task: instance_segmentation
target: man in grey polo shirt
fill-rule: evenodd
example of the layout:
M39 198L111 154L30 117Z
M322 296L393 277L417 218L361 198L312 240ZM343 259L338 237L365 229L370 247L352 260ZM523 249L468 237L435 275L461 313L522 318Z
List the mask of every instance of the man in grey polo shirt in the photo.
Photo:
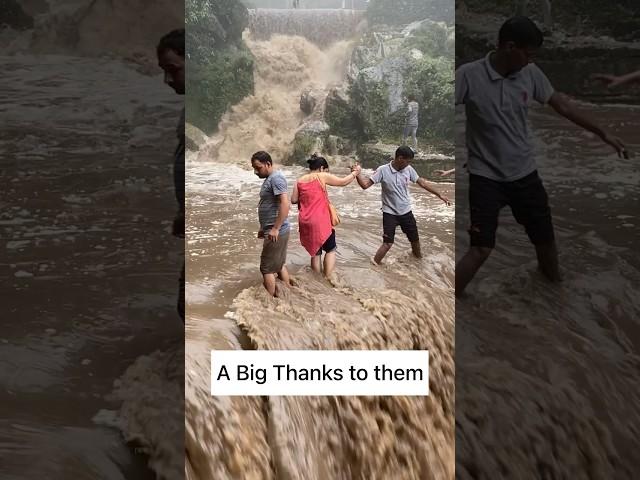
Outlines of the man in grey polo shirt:
M276 277L279 277L286 285L290 284L289 274L285 265L290 229L290 225L287 219L290 207L287 182L282 172L274 168L272 158L267 152L259 151L252 155L251 162L255 174L264 180L261 188L258 212L260 227L257 237L263 239L263 247L260 260L260 270L263 276L263 284L268 293L273 296L278 296Z
M505 206L510 206L516 220L523 225L530 240L535 246L540 270L551 281L560 281L556 244L547 194L537 172L528 124L528 108L531 100L552 106L559 114L596 135L616 150L620 156L626 155L623 143L599 126L587 115L578 111L566 97L555 91L546 76L532 61L533 55L543 42L543 35L534 23L526 17L513 17L504 23L499 32L497 51L491 52L483 59L463 65L456 71L455 94L456 104L464 104L466 113L466 141L468 150L469 194L471 224L470 229L470 248L456 267L456 295L460 295L494 248L499 212Z
M409 165L414 156L413 150L407 146L401 146L396 150L394 160L385 165L378 167L374 174L368 179L359 173L356 178L361 188L366 189L377 183L381 184L382 190L383 232L383 242L374 257L374 263L379 264L394 243L396 227L400 226L402 231L411 243L413 255L421 259L421 251L417 226L415 218L412 212L411 200L408 188L409 182L416 183L429 192L441 199L445 204L450 205L448 198L429 186L427 180L420 177L414 168ZM355 172L355 166L350 169Z

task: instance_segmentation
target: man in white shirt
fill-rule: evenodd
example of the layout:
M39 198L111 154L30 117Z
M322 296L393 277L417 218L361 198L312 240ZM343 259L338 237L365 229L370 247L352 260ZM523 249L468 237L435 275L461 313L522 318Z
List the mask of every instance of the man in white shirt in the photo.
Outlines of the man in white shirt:
M468 155L470 218L470 248L456 267L456 295L460 295L494 249L499 212L505 206L510 206L517 221L524 226L530 240L535 246L540 270L551 281L560 281L557 251L547 193L538 175L528 124L528 107L532 99L541 104L548 104L561 115L597 136L616 150L620 156L627 155L623 143L601 127L587 115L578 111L566 97L555 91L545 74L531 61L543 41L542 33L528 17L513 17L505 22L499 32L498 49L482 59L463 65L456 71L455 94L456 104L464 104L466 113L466 139Z

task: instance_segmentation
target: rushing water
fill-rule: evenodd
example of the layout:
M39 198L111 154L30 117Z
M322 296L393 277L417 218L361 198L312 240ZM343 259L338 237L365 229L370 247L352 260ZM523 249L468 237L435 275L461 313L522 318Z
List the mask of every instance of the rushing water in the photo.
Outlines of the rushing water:
M638 449L640 357L639 297L640 263L638 258L640 177L636 159L621 159L606 145L548 110L537 108L531 113L539 170L550 197L564 281L559 287L546 283L536 271L535 253L523 230L505 209L501 217L496 249L467 289L468 296L456 303L456 364L459 381L456 388L458 470L462 478L480 478L498 471L506 478L634 478L631 461ZM640 114L638 107L583 104L581 108L594 112L595 118L625 140L631 151L639 149ZM467 177L462 171L457 177L456 253L463 254L468 242ZM465 163L463 114L459 111L457 164Z
M320 46L325 46L339 40L352 37L355 30L364 19L364 11L341 9L250 9L249 13L249 29L256 40L268 40L274 35L283 34L302 37Z
M183 413L183 409L181 385L167 365L178 365L183 377L182 325L175 311L180 242L170 235L171 221L176 208L171 179L171 165L182 100L164 85L159 70L142 76L139 62L132 64L117 58L80 57L81 53L105 52L123 37L117 33L127 22L103 20L97 30L90 25L106 7L111 17L137 10L139 3L64 1L28 2L28 6L38 13L35 29L19 33L3 28L0 41L6 53L23 52L3 58L3 87L0 96L0 166L4 182L0 199L0 270L5 318L0 336L0 466L0 477L10 479L155 479L147 461L159 472L171 469L154 450L125 407L117 414L130 391L120 387L122 374L135 364L125 381L146 365L145 377L160 363L143 354L180 350L176 356L162 360L159 374L164 390L148 391L147 396L168 399ZM127 54L144 47L152 59L159 34L142 25L128 44ZM179 422L172 438L178 438L181 454L183 425ZM176 18L164 11L162 22L172 23ZM60 55L35 54L46 50ZM89 10L74 14L84 4Z
M292 208L289 219L292 225L287 264L296 284L275 300L264 292L258 267L261 243L256 237L258 192L262 181L253 174L249 160L254 151L264 149L271 152L278 163L290 150L294 134L304 118L299 109L300 92L313 83L322 88L344 76L350 44L342 42L324 52L300 37L275 36L268 42L248 40L256 59L256 93L233 108L222 122L215 147L187 157L187 305L186 371L187 475L192 479L275 478L304 479L399 478L453 478L453 381L453 250L454 210L418 187L411 190L425 257L419 260L411 257L409 242L398 231L396 243L381 266L373 266L370 260L381 242L382 219L379 186L364 191L355 183L343 188L330 188L330 195L344 220L337 228L338 258L336 277L329 282L309 271L309 257L298 241L296 208ZM302 398L210 397L209 349L430 349L431 396L424 398L390 397L322 397ZM355 158L331 157L332 173L344 176ZM303 167L278 165L291 185L304 172ZM454 194L453 183L439 186L451 198Z

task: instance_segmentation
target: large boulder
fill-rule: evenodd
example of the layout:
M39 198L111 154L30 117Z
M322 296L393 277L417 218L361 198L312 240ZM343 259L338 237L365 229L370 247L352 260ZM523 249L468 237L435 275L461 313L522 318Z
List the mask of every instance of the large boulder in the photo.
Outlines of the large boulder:
M324 90L312 87L308 87L301 93L300 100L300 110L307 116L312 116L316 119L320 119L324 117L325 100L328 93Z
M185 123L185 145L188 150L193 151L198 151L206 144L207 140L207 136L201 130L194 126L188 123Z
M329 93L325 102L325 119L330 128L330 132L336 136L358 140L364 138L364 127L352 105L348 92L344 89L338 88L334 88Z
M302 125L295 134L292 153L288 160L290 164L295 164L306 165L306 161L311 154L325 152L329 146L329 125L323 121L310 121Z

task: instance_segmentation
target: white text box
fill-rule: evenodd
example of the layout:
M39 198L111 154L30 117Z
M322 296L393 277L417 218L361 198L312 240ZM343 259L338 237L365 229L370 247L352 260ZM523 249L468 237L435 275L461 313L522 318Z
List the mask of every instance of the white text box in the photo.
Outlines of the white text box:
M211 395L222 396L255 395L260 396L296 396L391 395L424 396L429 394L428 351L404 350L373 351L369 350L280 350L276 351L214 350L211 354Z

